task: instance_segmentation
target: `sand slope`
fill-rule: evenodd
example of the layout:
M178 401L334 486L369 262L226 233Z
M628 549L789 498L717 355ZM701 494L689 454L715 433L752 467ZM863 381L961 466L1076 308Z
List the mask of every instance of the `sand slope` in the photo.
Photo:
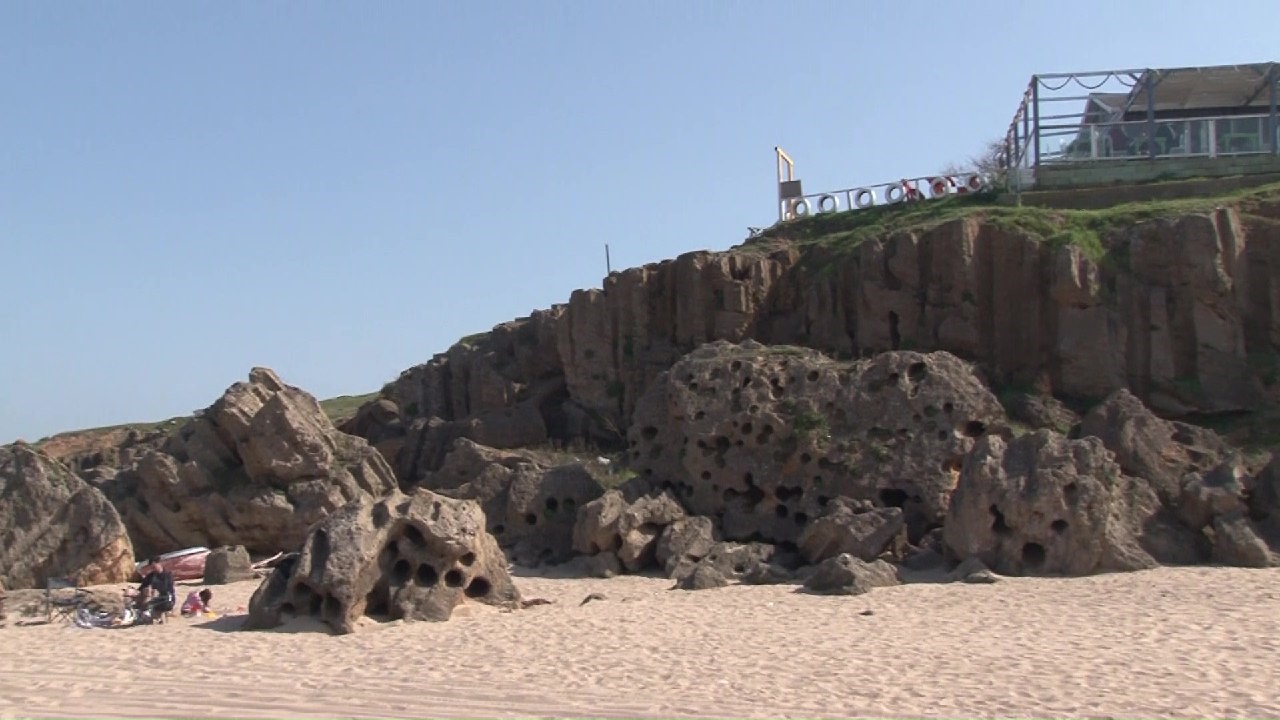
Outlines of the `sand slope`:
M377 625L341 638L313 632L233 632L241 616L121 630L83 630L67 625L0 628L0 716L532 717L1099 716L1280 716L1280 570L1184 568L1076 579L1010 579L993 586L919 585L882 589L863 597L820 597L797 593L794 587L735 587L699 592L668 591L668 580L633 577L606 580L518 578L525 597L546 597L556 603L509 614L469 604L451 622ZM232 611L246 603L255 583L216 588L215 606ZM578 605L590 592L603 592L607 600Z

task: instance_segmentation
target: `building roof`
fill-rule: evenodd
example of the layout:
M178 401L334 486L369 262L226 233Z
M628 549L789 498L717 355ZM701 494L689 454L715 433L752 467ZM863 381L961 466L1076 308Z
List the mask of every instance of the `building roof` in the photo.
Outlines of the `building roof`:
M1270 107L1269 73L1276 63L1255 64L1145 71L1140 82L1130 91L1127 106L1131 112L1147 108L1147 78L1152 77L1155 83L1153 93L1156 111L1241 107Z

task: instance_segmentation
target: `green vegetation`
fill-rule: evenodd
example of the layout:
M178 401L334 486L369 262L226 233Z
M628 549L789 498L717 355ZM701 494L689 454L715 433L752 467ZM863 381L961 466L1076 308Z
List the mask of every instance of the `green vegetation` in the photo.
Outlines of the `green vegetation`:
M378 392L354 396L346 395L320 401L320 406L327 416L335 425L354 416L360 407L378 397Z
M1280 198L1280 182L1207 197L1132 202L1100 210L1070 210L1007 204L1007 197L991 192L916 202L877 206L861 210L813 215L773 227L741 247L766 249L779 242L822 248L837 254L851 251L868 239L887 237L899 232L927 230L964 217L980 218L997 228L1027 236L1055 246L1077 246L1094 261L1113 262L1120 269L1127 268L1127 260L1108 245L1109 236L1118 230L1149 220L1210 211L1225 205L1236 205L1247 215L1255 204Z

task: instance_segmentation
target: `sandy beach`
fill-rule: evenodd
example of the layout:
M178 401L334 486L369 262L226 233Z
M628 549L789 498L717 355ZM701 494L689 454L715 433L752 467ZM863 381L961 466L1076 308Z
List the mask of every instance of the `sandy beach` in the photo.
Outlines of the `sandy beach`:
M669 591L671 581L657 578L571 579L518 577L524 595L554 602L508 614L480 605L463 605L449 623L374 623L349 636L333 636L296 625L269 632L237 632L254 581L216 588L214 604L223 617L116 630L80 629L66 623L13 626L0 630L0 716L7 717L336 717L847 717L854 716L975 717L1033 716L1256 717L1280 715L1280 569L1179 568L1071 579L1007 579L996 585L920 584L881 589L859 597L824 597L798 593L794 586L734 587L697 592ZM606 599L579 604L589 593L604 593Z

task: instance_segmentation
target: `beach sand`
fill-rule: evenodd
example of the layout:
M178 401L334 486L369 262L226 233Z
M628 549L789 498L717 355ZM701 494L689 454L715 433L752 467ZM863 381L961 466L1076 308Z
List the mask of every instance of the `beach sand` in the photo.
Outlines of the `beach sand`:
M1170 568L1073 579L1007 579L995 585L921 584L879 589L858 597L823 597L796 592L796 586L734 587L696 592L670 591L670 580L629 576L606 580L517 577L522 594L555 602L507 614L473 603L459 608L450 623L371 623L353 635L333 636L297 625L266 632L236 631L256 582L215 587L214 605L224 616L117 630L77 628L67 623L13 626L0 628L0 717L396 717L851 717L1125 716L1164 717L1280 716L1280 569ZM607 598L579 605L593 591Z

